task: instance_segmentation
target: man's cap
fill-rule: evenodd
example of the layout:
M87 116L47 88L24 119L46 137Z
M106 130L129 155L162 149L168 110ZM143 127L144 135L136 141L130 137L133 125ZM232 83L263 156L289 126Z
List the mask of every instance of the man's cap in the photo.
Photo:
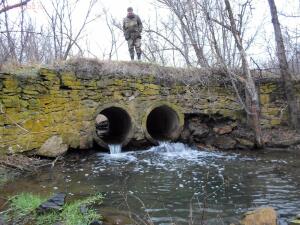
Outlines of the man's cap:
M133 8L132 7L128 7L127 10L127 12L133 12Z

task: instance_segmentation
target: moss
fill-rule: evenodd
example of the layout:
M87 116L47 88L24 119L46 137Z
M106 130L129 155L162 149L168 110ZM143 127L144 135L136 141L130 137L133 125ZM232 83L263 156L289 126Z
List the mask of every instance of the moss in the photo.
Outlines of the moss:
M260 103L263 105L268 104L270 101L270 95L266 94L262 94L258 97L260 97Z
M147 89L142 92L143 94L148 96L155 95L159 95L159 90L151 89Z
M2 101L5 107L8 108L20 107L20 99L18 95L12 95L14 96L7 95L5 96L3 96Z
M148 88L158 90L160 89L160 86L159 85L151 84L147 84L149 85L144 85Z
M263 107L261 110L262 114L266 115L267 116L279 116L279 115L281 111L281 109L279 108Z
M59 83L59 79L57 73L54 71L50 69L46 68L40 68L38 72L38 73L44 80L53 81L56 83Z
M137 83L136 82L135 87L138 91L143 92L145 88L145 85L141 83Z
M39 110L41 106L40 101L39 99L29 99L28 102L28 109L35 110Z
M277 126L281 124L281 119L273 118L275 119L271 119L270 124L273 126Z
M79 147L80 145L80 137L79 130L78 128L78 132L70 132L70 129L69 129L64 133L65 132L60 132L62 133L62 137L64 141L64 143L68 143L69 147L75 149Z
M114 85L119 86L123 86L127 83L126 82L120 79L115 79L114 81Z
M5 79L3 82L5 88L9 90L15 90L13 91L17 90L18 86L18 82L17 80L12 78L7 78L9 79Z
M277 87L276 85L271 83L272 84L265 84L260 87L260 93L263 94L269 94L273 92L274 92L274 89L275 91Z
M4 123L5 119L4 118L4 114L0 114L0 134L3 134L1 132L3 128L4 130Z
M26 95L32 95L47 94L48 90L48 89L45 85L45 84L41 83L43 84L37 83L36 79L35 81L32 81L29 80L27 81L29 84L24 85L23 83L22 88L22 93ZM31 83L32 82L32 85Z
M72 100L77 100L77 101L81 99L80 95L79 97L80 91L78 90L72 90L74 91L70 92L68 97Z

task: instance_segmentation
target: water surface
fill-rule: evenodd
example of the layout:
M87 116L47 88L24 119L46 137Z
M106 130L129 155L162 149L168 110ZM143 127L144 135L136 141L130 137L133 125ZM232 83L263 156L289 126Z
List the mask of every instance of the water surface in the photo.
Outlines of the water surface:
M159 146L146 150L113 154L103 153L81 154L77 157L73 155L66 158L65 163L57 164L52 170L46 169L33 176L22 177L0 189L1 193L6 196L16 194L24 191L37 193L44 195L60 191L66 192L71 196L79 196L101 192L106 196L103 205L98 209L105 214L109 211L127 215L129 211L131 216L151 220L155 225L188 224L192 221L196 224L201 224L201 220L208 224L223 224L236 223L242 213L260 206L272 206L279 212L280 224L286 225L288 220L300 212L300 162L299 155L292 153L244 153L208 151L191 148L180 143L171 144L163 143Z

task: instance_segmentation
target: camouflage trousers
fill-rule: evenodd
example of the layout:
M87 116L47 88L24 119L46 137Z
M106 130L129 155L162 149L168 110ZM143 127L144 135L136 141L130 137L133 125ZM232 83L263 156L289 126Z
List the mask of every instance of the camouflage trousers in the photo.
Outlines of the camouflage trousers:
M135 50L138 56L139 55L141 54L141 38L134 38L136 39L131 38L126 42L128 42L128 46L129 52L131 57L134 57L134 48Z

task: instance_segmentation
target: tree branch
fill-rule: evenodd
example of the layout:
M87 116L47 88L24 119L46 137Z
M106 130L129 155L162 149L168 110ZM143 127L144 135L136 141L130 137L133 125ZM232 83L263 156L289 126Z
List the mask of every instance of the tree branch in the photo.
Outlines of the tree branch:
M21 1L20 3L8 6L3 6L2 10L1 8L0 10L0 14L8 11L12 9L20 7L25 5L32 0L24 0L26 1Z

